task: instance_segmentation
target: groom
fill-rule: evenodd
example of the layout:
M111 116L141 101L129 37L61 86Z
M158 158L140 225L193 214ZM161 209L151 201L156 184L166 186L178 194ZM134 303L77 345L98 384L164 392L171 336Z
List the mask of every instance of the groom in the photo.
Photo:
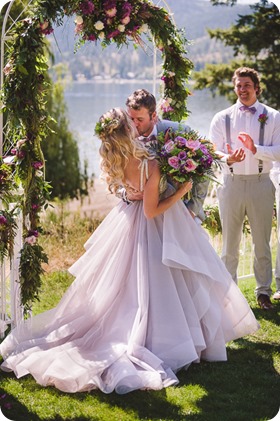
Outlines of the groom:
M146 138L152 136L156 136L161 132L166 132L166 130L170 128L175 130L179 129L186 132L190 131L190 127L184 124L167 120L160 120L157 115L156 108L156 99L151 93L144 89L137 90L128 97L126 103L128 113L133 121L141 139L141 137ZM192 198L187 202L185 202L187 207L193 216L198 218L203 221L205 217L203 210L203 204L206 197L209 183L209 179L198 183L194 183L192 189ZM131 201L136 200L142 200L142 195L138 193L136 194L131 194L127 195L127 199Z

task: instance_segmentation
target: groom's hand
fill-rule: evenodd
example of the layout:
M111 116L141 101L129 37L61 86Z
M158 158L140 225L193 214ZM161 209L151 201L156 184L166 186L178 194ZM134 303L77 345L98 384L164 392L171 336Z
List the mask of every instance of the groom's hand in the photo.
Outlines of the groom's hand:
M138 201L143 200L143 192L133 192L130 190L131 191L127 191L127 199L130 201Z

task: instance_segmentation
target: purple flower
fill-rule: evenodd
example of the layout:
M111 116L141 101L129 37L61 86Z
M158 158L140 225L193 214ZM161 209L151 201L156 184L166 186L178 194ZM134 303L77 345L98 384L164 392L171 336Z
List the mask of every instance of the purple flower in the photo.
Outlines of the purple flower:
M36 230L29 230L28 233L28 237L31 236L33 236L37 238L39 235L38 231Z
M34 161L36 162L32 162L32 167L36 169L41 169L43 167L43 163L40 161Z
M18 150L16 154L17 158L22 159L25 157L26 153L22 150Z
M122 18L124 18L130 15L133 9L133 7L129 2L125 2L122 8Z
M106 2L105 0L103 6L105 10L112 9L116 7L116 0L107 0Z
M180 161L178 157L175 156L173 157L168 158L168 164L172 167L176 169L178 169L180 166Z
M186 146L187 141L186 140L184 137L178 136L174 139L174 141L179 147L183 147Z
M178 157L181 161L182 160L186 159L187 155L185 151L180 151L178 155Z
M0 215L0 225L6 225L8 221L7 222L7 218L3 215Z
M201 145L200 148L200 149L204 154L208 154L208 150L206 146L205 145Z
M94 4L90 1L85 1L80 4L80 6L81 10L84 15L88 15L92 14L92 13L94 10Z
M31 207L33 211L36 211L41 207L37 204L32 204Z
M266 122L268 118L269 117L265 114L263 113L259 115L258 120L262 125L266 124Z
M93 34L92 34L88 36L87 39L87 40L91 41L95 41L96 39L95 35Z
M107 35L107 37L108 39L113 38L121 33L120 32L119 30L115 30L113 31Z

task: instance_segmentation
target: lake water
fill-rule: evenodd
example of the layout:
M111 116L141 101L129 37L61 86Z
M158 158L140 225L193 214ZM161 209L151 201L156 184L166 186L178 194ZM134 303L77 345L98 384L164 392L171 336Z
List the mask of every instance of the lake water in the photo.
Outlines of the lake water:
M98 151L100 142L94 135L94 127L100 116L111 108L120 106L125 108L125 100L135 89L144 88L153 93L153 82L131 81L118 81L77 82L68 86L65 91L65 98L68 109L69 125L77 140L79 147L81 163L82 165L86 159L88 163L88 175L95 174L97 177L100 173L99 164L99 156ZM199 132L203 136L208 136L209 126L212 118L216 112L230 105L225 98L216 96L214 99L211 94L207 89L202 91L196 91L189 97L187 106L191 113L187 120L188 125Z

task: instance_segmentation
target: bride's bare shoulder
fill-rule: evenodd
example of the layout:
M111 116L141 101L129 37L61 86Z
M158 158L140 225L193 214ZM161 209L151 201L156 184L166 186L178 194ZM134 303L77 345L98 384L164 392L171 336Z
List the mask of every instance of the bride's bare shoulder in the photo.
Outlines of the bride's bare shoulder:
M155 159L148 161L149 171L150 175L153 172L158 172L159 170L159 168L158 161Z

